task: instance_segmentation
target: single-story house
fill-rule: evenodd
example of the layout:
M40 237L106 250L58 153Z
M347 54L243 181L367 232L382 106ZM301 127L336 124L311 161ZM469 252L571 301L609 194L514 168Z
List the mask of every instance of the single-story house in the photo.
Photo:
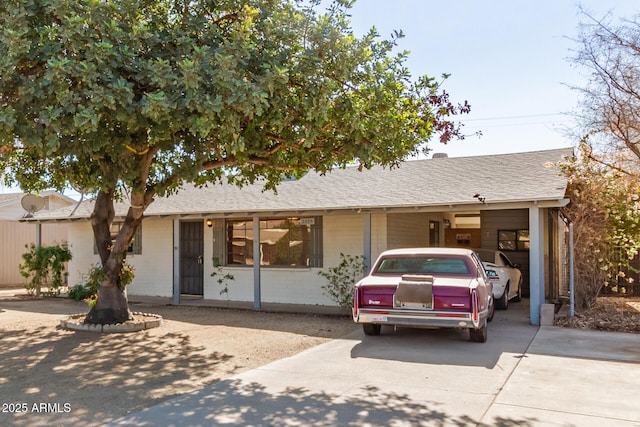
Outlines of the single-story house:
M20 275L19 264L23 261L22 256L27 250L25 246L33 244L51 245L66 242L68 237L67 232L68 224L59 223L33 224L18 221L28 215L32 214L23 207L24 196L34 198L24 193L15 192L0 194L0 286L10 286L24 284L24 278ZM38 197L37 207L43 212L53 211L59 208L72 205L76 203L73 199L54 191L43 191Z
M364 255L368 266L384 250L398 247L445 246L479 247L505 250L513 261L522 265L526 293L530 295L531 323L539 324L541 304L557 297L564 275L562 241L564 226L557 210L569 202L565 197L567 179L560 173L558 162L574 153L571 148L532 152L457 158L438 156L432 159L408 161L393 169L377 167L359 172L356 167L336 170L323 176L311 171L299 180L287 181L278 186L277 193L265 191L260 183L239 188L225 183L202 188L186 186L175 195L157 200L150 205L127 258L136 270L136 277L128 289L129 294L170 297L177 303L186 295L221 301L252 302L255 308L261 308L263 303L298 304L310 307L335 305L322 291L325 280L318 272L338 265L341 254ZM89 219L94 201L87 201L78 206L36 214L30 221L68 223L73 260L69 264L69 285L81 282L83 276L98 260ZM221 295L213 260L235 277L226 294ZM115 232L129 205L120 202L116 208Z

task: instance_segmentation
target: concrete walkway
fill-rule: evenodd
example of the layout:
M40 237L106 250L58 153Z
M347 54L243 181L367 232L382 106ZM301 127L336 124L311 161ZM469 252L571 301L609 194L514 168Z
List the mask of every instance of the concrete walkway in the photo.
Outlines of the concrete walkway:
M360 331L293 356L244 373L113 422L112 426L205 426L218 425L241 426L468 426L640 426L640 405L637 400L640 383L640 335L531 326L528 319L528 304L511 304L508 311L498 311L489 328L489 342L482 344L469 342L467 331L443 330L383 329L383 335L376 337L364 336Z

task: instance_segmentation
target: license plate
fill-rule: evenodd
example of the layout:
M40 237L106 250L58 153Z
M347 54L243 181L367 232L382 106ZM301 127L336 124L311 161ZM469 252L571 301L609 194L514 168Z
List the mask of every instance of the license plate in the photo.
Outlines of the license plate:
M387 316L383 316L377 315L379 316L372 316L370 317L370 321L375 322L386 322L387 320Z

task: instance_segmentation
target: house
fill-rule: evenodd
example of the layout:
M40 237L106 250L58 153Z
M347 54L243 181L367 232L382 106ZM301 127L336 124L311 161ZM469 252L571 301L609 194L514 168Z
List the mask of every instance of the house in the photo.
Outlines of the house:
M157 200L150 205L127 258L136 270L136 277L128 289L130 295L151 295L169 297L179 304L181 296L192 295L206 299L253 302L255 308L271 303L330 306L335 304L321 291L324 280L317 272L338 265L341 254L364 255L369 265L383 250L400 247L451 246L503 248L515 262L520 263L525 277L525 293L530 293L531 323L538 324L541 304L557 297L564 277L563 246L564 224L557 211L569 201L564 197L568 181L560 174L558 162L574 153L571 148L522 153L458 158L441 157L404 162L394 169L375 168L359 172L356 167L335 170L325 176L310 172L299 180L282 182L276 193L264 190L260 183L240 188L226 184L214 184L204 188L187 186L175 195ZM89 221L93 201L86 201L71 215L72 207L37 214L31 221L68 223L73 260L69 264L71 285L80 282L90 266L98 262ZM214 259L221 263L223 272L230 272L235 278L226 295L220 295L220 286L212 276ZM116 208L115 232L128 206L120 202Z
M0 194L0 287L24 284L24 279L20 274L19 265L22 261L22 255L27 251L25 246L39 243L45 245L67 242L67 224L48 223L44 224L34 224L17 221L30 213L23 207L23 200L26 194L17 192ZM60 193L53 191L46 191L39 194L39 202L41 206L41 212L46 212L74 204L74 200Z

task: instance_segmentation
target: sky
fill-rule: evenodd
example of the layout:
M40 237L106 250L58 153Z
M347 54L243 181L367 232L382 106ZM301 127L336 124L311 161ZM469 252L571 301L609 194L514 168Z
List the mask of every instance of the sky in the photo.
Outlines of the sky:
M401 49L411 51L407 64L413 76L426 75L438 77L445 73L451 74L443 86L454 102L467 100L471 106L471 114L459 116L465 134L472 135L444 145L435 140L428 144L432 151L456 157L531 151L575 146L575 139L566 135L573 122L571 115L578 107L579 93L569 87L584 86L584 73L571 62L572 51L580 46L571 40L577 36L579 22L585 18L579 15L579 4L595 18L602 18L610 11L615 22L640 13L640 3L636 0L586 0L579 3L574 0L452 0L448 1L420 0L358 0L350 12L352 27L356 34L363 35L374 25L383 38L389 38L393 30L402 30L405 36L398 44ZM472 136L478 131L483 132L481 137Z

